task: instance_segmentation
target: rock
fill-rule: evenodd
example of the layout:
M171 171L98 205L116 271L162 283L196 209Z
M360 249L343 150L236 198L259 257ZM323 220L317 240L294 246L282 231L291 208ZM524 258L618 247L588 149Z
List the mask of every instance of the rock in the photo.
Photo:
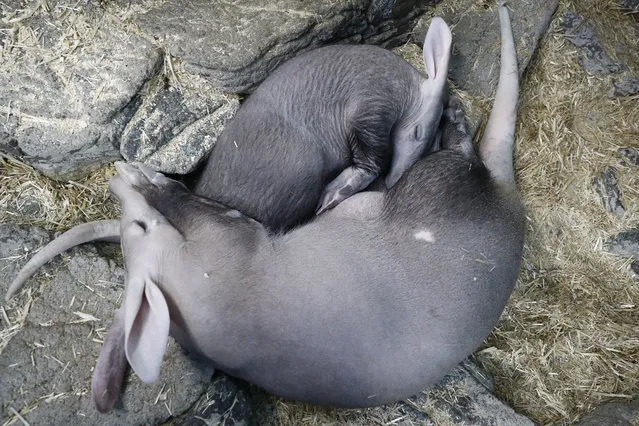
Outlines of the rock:
M604 250L615 255L621 257L634 259L630 265L630 269L636 274L639 275L639 228L634 228L623 231L614 236L607 239L604 243Z
M464 0L460 2L443 2L434 11L434 16L441 16L451 27L453 34L453 54L451 58L449 76L458 87L476 96L489 97L493 96L499 74L500 40L498 18L495 8L486 9L474 6L477 2L473 0ZM538 45L540 39L545 34L559 0L527 0L512 3L509 7L514 38L516 42L520 77L524 73ZM422 47L430 21L427 17L422 17L414 31L413 40Z
M622 0L618 3L624 13L628 14L634 17L635 20L639 21L639 0Z
M621 192L617 184L616 175L617 171L615 167L607 166L599 176L594 178L592 182L597 192L600 196L604 207L606 211L614 213L619 216L623 215L625 213L625 209L621 202Z
M611 99L639 94L639 78L636 73L636 69L632 69L632 57L629 53L633 48L618 41L614 43L615 54L617 59L612 58L609 51L604 47L594 26L587 21L583 17L572 11L568 10L562 14L562 24L566 39L579 48L579 54L578 61L586 71L603 75L617 73L626 70L614 82L607 96ZM627 10L637 8L639 3L635 0L620 1L620 8ZM625 63L620 59L625 59L631 62ZM635 13L639 12L639 9L634 9ZM628 63L631 65L629 69Z
M620 257L633 258L639 260L639 228L626 230L607 240L604 244L604 249Z
M181 426L199 426L203 424L210 425L245 426L258 423L253 414L251 397L248 384L239 380L230 377L222 373L216 373L204 396L198 402L187 414L178 420Z
M125 271L112 260L96 254L96 248L86 247L72 250L68 263L51 267L52 279L46 280L39 274L27 283L25 292L4 307L12 324L3 323L3 331L10 329L14 335L4 341L0 361L2 380L0 384L0 400L2 404L0 422L4 423L15 417L14 409L31 424L83 424L108 425L131 424L155 424L187 411L200 397L208 387L213 369L198 363L183 354L181 350L172 340L166 353L160 378L156 384L144 384L133 374L128 375L123 393L114 410L107 414L99 414L92 403L90 387L91 376L106 329L122 295ZM23 246L32 247L47 235L43 231L4 225L0 227L0 291L4 294L19 265L12 256L23 254Z
M619 3L620 7L629 11L638 11L639 13L639 0L620 0Z
M639 150L635 148L629 147L627 148L621 148L617 151L633 164L639 166Z
M51 236L44 230L36 227L32 228L22 228L15 226L0 224L0 300L4 300L4 295L10 284L22 265L40 248L51 240ZM40 273L48 270L51 264L41 267ZM9 325L6 322L0 322L5 328ZM1 354L3 346L0 340L0 354ZM0 321L4 319L0 317Z
M478 366L467 360L462 363L442 380L433 390L423 393L415 399L411 398L416 406L423 407L428 416L437 424L472 425L513 425L521 426L535 424L524 416L518 414L511 408L492 394L492 383Z
M156 73L162 62L162 55L151 43L136 35L130 34L108 22L108 16L100 16L99 8L92 8L79 14L63 8L52 8L47 12L36 9L29 15L14 18L15 22L12 27L16 41L11 48L4 48L0 62L0 114L8 119L9 124L0 131L0 148L15 155L50 177L63 180L78 178L106 163L119 158L118 138L137 107L138 101L137 94L147 80Z
M632 76L618 81L614 82L612 87L608 94L609 98L614 98L630 96L634 95L639 93L639 77Z
M567 39L573 44L580 48L580 53L579 62L584 69L589 72L601 74L607 74L616 73L620 71L624 68L623 64L615 60L609 56L596 34L594 27L587 22L584 18L572 11L566 10L562 16L563 29Z
M598 426L602 425L611 426L630 426L639 424L639 399L629 402L612 402L603 404L599 406L589 414L576 423L575 426Z
M411 24L421 12L423 7L439 0L353 0L337 2L330 0L315 1L301 0L256 1L252 0L222 1L195 0L187 2L180 0L169 0L136 17L135 21L143 32L161 42L171 54L185 61L185 71L205 74L216 87L229 92L248 92L265 78L276 66L297 53L321 45L340 42L354 43L363 42L382 44L396 43L403 39Z
M127 126L122 136L121 153L127 161L141 161L153 166L156 170L166 173L186 174L192 171L200 161L208 155L227 121L232 117L239 107L237 96L223 94L213 88L200 78L183 73L180 77L181 90L171 86L162 78L150 83L143 98L143 102Z

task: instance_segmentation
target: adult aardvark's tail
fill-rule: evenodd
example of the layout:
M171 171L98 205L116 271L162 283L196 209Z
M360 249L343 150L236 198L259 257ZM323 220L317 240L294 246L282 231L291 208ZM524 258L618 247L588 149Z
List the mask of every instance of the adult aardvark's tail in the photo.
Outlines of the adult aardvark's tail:
M499 15L501 38L501 63L499 80L492 110L486 126L484 134L480 143L479 152L481 158L491 174L495 182L508 189L515 190L513 163L513 150L517 111L519 80L516 50L513 38L509 14L504 1L500 1L499 8Z
M16 293L24 282L42 266L54 257L68 249L80 244L92 241L99 240L115 242L119 242L120 238L120 224L119 220L102 220L79 225L71 229L52 241L34 255L20 271L8 289L5 299L7 301Z

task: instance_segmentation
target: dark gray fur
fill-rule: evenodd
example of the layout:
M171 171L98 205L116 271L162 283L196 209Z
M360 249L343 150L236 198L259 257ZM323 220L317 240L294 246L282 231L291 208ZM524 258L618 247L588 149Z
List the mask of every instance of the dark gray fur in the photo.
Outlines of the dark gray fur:
M418 131L425 132L422 152L430 152L436 125L444 105L441 96L428 105L422 102L420 87L424 79L416 69L392 52L373 46L336 45L320 48L303 54L283 64L250 95L218 140L194 188L195 193L224 203L260 221L273 230L288 229L310 218L322 202L324 189L345 169L353 167L361 185L348 188L349 196L363 189L377 177L388 172L393 154L393 136L404 127L414 126L421 108L431 107L436 117L429 129L427 119ZM327 207L337 204L329 201Z

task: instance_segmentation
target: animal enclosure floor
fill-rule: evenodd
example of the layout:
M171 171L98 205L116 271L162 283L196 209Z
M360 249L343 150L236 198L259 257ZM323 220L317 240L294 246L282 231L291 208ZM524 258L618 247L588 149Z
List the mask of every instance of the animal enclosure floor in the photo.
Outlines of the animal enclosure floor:
M579 49L566 40L559 19L565 10L573 10L593 24L607 49L623 57L629 69L639 76L639 22L621 13L616 0L561 0L551 26L522 82L515 159L518 185L527 210L527 237L521 274L515 291L497 327L474 357L495 379L496 393L518 412L541 424L570 424L605 400L626 400L639 396L639 279L629 268L630 261L605 253L602 242L622 231L636 227L639 222L639 167L623 159L617 149L630 147L639 148L639 95L612 100L607 97L615 76L600 76L587 73L578 63ZM111 166L97 171L79 182L60 183L52 181L13 159L0 157L0 223L42 226L49 230L61 230L86 221L118 217L118 208L108 196L107 181L115 172ZM273 398L278 423L284 425L319 424L386 425L400 417L393 406L362 410L336 410L313 407ZM621 217L605 210L592 182L607 166L615 166L625 212ZM417 407L439 424L435 407ZM0 330L0 353L13 331ZM476 7L483 7L486 2L478 0ZM486 105L490 100L473 100Z

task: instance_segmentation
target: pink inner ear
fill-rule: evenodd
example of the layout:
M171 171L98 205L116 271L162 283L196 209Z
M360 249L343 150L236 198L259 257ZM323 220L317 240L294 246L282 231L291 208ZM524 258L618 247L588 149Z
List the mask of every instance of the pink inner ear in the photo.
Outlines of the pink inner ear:
M445 79L446 77L451 50L452 39L452 35L449 28L441 18L435 17L432 21L424 41L423 54L424 63L426 71L430 79L439 77Z
M167 304L161 291L153 281L149 278L142 280L130 280L127 284L127 292L125 302L125 349L128 361L135 372L144 382L149 383L156 381L159 375L162 359L167 346L170 322Z

